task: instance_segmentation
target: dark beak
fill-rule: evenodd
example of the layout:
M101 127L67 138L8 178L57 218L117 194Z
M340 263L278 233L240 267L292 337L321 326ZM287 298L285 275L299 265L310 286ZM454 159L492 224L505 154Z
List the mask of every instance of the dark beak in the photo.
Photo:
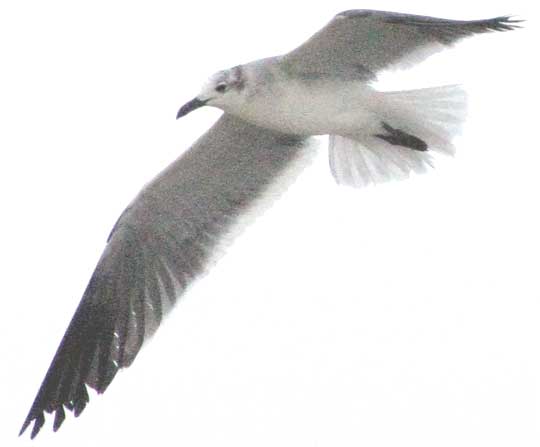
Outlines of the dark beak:
M203 106L207 103L208 100L201 100L197 98L194 98L180 108L176 116L176 120L199 108Z

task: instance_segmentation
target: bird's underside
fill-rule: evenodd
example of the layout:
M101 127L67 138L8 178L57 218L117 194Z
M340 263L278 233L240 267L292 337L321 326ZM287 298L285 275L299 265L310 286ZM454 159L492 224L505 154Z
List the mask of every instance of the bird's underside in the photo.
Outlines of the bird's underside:
M152 335L177 299L206 267L222 237L237 219L284 171L303 151L305 138L266 128L225 113L190 149L146 186L122 214L110 235L103 253L56 353L21 429L20 435L33 423L31 438L35 437L45 422L45 413L54 413L53 430L57 430L64 421L66 409L78 416L88 403L87 385L102 394L120 369L131 364L145 341ZM506 31L516 28L516 22L508 17L469 21L458 21L386 12L358 10L338 14L330 23L302 45L283 57L283 67L289 74L303 79L322 76L350 80L353 66L359 78L373 79L379 71L396 64L413 63L467 36L488 31ZM381 121L379 130L370 136L381 143L408 153L420 154L428 150L427 139L394 122ZM336 178L348 179L354 177L341 158L333 162L331 166ZM395 96L393 104L406 104L405 98ZM398 157L398 151L388 157Z

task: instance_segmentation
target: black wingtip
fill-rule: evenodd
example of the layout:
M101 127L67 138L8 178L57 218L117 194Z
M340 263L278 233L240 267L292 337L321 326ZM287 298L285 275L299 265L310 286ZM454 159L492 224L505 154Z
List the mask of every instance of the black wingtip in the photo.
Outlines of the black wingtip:
M56 432L62 425L66 417L65 407L68 410L73 412L75 417L79 416L85 408L89 400L89 398L86 386L82 385L80 388L80 392L76 400L68 402L49 411L54 413L53 431ZM44 425L45 421L44 411L38 412L32 410L24 422L19 432L19 436L22 436L30 425L34 422L30 438L34 439Z
M495 31L508 31L523 28L523 26L519 23L523 23L527 20L521 19L516 16L512 15L503 16L497 17L491 20L492 24L491 28Z
M19 437L23 435L32 422L34 422L30 436L31 439L34 439L44 425L45 419L43 412L41 412L36 415L32 413L28 415L21 428L19 432Z
M27 418L23 424L19 432L19 437L22 436L28 427L31 421L31 419Z
M34 439L37 435L43 426L45 421L45 418L43 412L41 412L34 418L35 420L30 437L32 439Z
M53 426L53 431L56 432L60 427L65 419L65 413L64 408L65 407L61 406L56 410Z

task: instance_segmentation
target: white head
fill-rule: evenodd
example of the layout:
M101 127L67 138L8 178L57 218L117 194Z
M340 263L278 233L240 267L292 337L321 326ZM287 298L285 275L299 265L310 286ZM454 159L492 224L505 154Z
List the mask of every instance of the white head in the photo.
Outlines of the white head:
M226 111L240 107L244 103L245 94L246 80L245 71L242 66L236 66L230 69L220 71L211 76L198 95L193 99L180 108L177 114L177 119L186 115L192 111L205 105L216 107Z

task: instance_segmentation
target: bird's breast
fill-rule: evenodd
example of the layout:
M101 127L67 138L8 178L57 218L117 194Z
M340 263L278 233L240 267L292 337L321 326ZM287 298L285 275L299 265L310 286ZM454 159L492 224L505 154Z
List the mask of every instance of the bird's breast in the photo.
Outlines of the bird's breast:
M242 108L241 114L243 118L263 127L270 128L286 133L304 135L344 134L350 129L357 129L364 119L368 121L372 114L369 106L373 100L374 91L365 85L357 83L337 83L313 81L309 82L294 81L278 83L264 92L259 91L254 93L246 102Z

